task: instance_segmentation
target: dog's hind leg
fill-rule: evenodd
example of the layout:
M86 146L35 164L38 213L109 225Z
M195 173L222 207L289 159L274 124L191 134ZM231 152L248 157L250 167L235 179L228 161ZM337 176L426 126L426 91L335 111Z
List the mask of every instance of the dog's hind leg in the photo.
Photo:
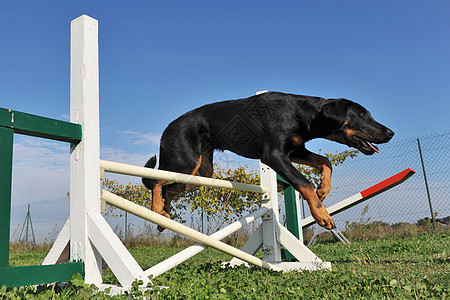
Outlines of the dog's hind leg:
M176 170L176 172L184 173L201 176L207 177L211 177L213 173L213 166L212 159L213 151L202 151L202 153L198 156L197 160L191 160L190 163L186 160L183 164L183 166L180 165L176 166L175 165L165 167L170 171ZM175 198L181 193L185 192L193 188L193 186L181 183L174 183L167 185L162 186L162 199L160 196L161 204L157 209L161 209L157 212L169 218L170 218L171 205L171 201ZM159 232L165 229L159 226L158 227Z
M169 213L165 211L164 207L165 207L164 203L164 199L161 196L161 192L162 188L167 181L162 180L158 180L154 185L154 186L152 190L152 203L151 210L168 218L170 218L170 214Z

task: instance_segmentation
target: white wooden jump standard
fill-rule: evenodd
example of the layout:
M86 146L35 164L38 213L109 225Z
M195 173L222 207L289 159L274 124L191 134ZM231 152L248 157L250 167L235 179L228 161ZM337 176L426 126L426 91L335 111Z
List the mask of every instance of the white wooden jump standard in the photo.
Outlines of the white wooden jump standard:
M47 256L43 264L53 264L64 259L66 246L70 241L70 261L83 261L85 266L85 282L102 288L102 260L106 261L124 289L129 288L134 280L142 280L146 286L150 281L143 271L104 219L100 211L100 163L99 126L99 92L98 69L98 21L84 15L72 21L71 26L71 65L70 88L70 121L82 125L82 142L71 146L70 163L70 217L57 239L52 249Z
M103 288L101 275L103 260L107 263L123 288L130 288L134 279L142 280L144 285L151 283L147 276L149 272L144 272L101 215L100 186L100 175L102 168L105 172L111 166L120 168L126 165L103 161L100 168L99 121L98 41L98 21L84 15L71 22L71 43L70 116L71 122L82 124L82 143L71 145L70 164L70 218L66 223L43 264L51 264L69 259L73 261L83 261L85 266L85 282ZM144 208L138 208L130 202L104 192L104 196L116 205L128 209L165 227L186 233L192 238L208 246L212 246L258 266L275 270L287 269L281 265L280 242L299 259L299 250L295 251L294 247L307 248L278 223L278 206L275 173L266 166L261 167L262 186L256 186L180 174L170 174L163 171L131 166L137 171L137 176L156 178L165 178L171 181L179 181L197 185L204 185L263 193L263 207L252 215L248 216L249 220L262 214L263 231L259 230L250 240L264 240L265 260L261 260L249 254L218 241L227 232L232 232L243 225L235 224L212 237L207 236L154 213ZM311 257L310 261L321 263L308 249L304 257ZM70 256L66 256L67 245L70 245ZM156 174L147 176L152 171Z

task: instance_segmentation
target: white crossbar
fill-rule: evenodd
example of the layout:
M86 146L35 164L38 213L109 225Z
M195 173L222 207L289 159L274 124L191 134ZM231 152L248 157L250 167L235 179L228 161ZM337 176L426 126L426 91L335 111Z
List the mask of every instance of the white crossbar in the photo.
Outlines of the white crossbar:
M282 269L247 253L195 230L165 217L118 196L106 190L102 190L102 198L109 204L149 221L187 237L193 240L238 258L259 267L276 271L282 271Z
M153 275L154 278L164 273L189 259L204 250L207 247L199 243L197 243L181 251L169 258L155 265L149 269L144 272L146 276ZM262 206L261 208L233 223L225 227L209 236L217 240L221 240L226 237L254 221L263 215L268 212L268 208Z
M199 186L205 186L217 188L222 188L250 192L267 193L267 188L263 186L233 182L225 180L216 179L173 172L142 167L126 164L102 160L100 160L101 169L107 172L142 177L152 179L166 180L168 181L182 183Z

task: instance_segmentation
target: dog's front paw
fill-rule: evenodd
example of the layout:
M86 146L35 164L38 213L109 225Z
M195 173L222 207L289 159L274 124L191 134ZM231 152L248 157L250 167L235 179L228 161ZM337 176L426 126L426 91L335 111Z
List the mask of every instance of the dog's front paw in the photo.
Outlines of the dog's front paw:
M320 203L320 205L319 205L313 209L311 207L311 213L313 217L316 221L318 225L325 228L330 230L336 227L333 220L326 209L325 206Z
M329 193L331 189L331 185L330 183L326 181L322 181L316 192L317 195L320 201L322 202L326 197Z

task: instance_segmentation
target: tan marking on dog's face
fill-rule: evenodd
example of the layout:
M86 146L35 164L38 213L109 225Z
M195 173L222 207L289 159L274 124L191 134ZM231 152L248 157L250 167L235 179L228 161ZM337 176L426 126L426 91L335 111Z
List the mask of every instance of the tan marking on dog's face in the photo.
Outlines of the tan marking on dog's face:
M350 129L345 129L344 131L347 136L350 136L355 135L355 134L357 131Z
M337 142L346 144L345 143L345 138L347 135L345 132L343 135L342 131L341 133L333 133L325 137L326 139Z
M302 137L298 135L294 135L292 138L293 144L295 145L299 145L303 143L303 139Z
M347 129L343 131L345 132L345 134L349 137L356 135L363 138L368 139L372 139L372 136L369 134L365 132L359 131L357 130Z

